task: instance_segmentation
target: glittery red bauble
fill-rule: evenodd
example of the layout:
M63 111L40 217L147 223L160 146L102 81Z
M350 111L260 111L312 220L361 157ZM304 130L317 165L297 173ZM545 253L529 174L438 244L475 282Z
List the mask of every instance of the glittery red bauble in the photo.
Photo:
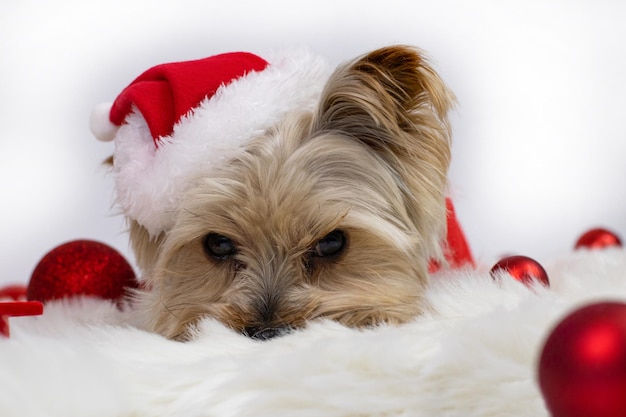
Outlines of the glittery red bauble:
M601 249L609 247L621 247L622 243L619 237L615 233L603 228L596 228L588 231L581 236L577 241L575 247L577 249L583 248L592 249Z
M134 288L138 285L132 268L122 255L114 249L102 243L88 240L78 240L63 244L53 249L42 258L32 274L27 290L27 296L28 300L46 301L79 295L95 296L106 299L117 300L121 299L126 293L127 288Z
M559 323L547 338L540 357L538 373L539 384L547 406L553 417L626 417L626 304L617 302L603 302L585 306L574 311Z
M544 268L536 261L528 257L516 255L517 256L509 256L502 259L493 266L490 272L493 277L502 271L506 271L515 279L527 285L531 284L535 279L546 286L550 285L548 276Z

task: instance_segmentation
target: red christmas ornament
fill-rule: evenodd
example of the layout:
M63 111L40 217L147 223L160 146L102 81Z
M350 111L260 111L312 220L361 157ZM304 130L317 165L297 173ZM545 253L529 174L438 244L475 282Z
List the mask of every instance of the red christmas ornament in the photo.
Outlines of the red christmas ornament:
M544 268L536 261L528 257L516 255L517 256L509 256L502 259L495 264L490 271L490 273L494 278L502 271L506 271L515 279L527 285L531 285L534 279L546 286L550 286L548 275Z
M547 406L553 417L626 417L626 304L618 302L603 302L585 306L574 311L559 323L547 338L540 357L538 373L539 384Z
M581 236L577 241L575 245L576 249L584 248L589 249L603 249L609 247L621 247L622 245L621 239L615 233L603 228L596 228L588 231Z
M26 301L26 286L17 284L15 285L9 285L4 287L0 289L0 301L7 299L11 301Z
M27 290L27 298L31 300L46 301L79 295L96 296L104 299L119 300L126 294L127 288L137 288L137 283L132 268L122 255L114 249L102 243L88 240L78 240L63 244L53 249L43 257L33 272Z

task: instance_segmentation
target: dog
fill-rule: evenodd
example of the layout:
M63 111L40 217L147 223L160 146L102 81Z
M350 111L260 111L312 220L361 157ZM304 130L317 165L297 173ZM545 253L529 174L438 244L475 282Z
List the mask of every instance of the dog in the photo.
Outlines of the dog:
M441 246L446 232L446 193L451 141L448 114L456 100L420 50L407 46L391 46L372 51L336 68L325 82L313 109L294 108L282 119L247 142L244 148L216 170L191 178L172 212L172 226L155 237L138 221L129 217L130 242L144 276L144 289L134 294L137 311L144 317L147 328L175 340L190 340L200 319L214 318L237 332L258 340L266 340L303 327L312 320L331 319L348 326L360 328L385 324L399 324L412 320L427 308L424 298L431 260L445 262Z

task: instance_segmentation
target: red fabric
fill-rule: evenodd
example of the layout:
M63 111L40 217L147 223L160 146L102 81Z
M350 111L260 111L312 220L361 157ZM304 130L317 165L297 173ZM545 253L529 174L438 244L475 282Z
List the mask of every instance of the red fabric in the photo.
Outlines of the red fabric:
M462 229L457 219L453 204L451 199L446 199L447 215L447 235L445 243L444 255L451 268L459 268L467 265L474 266L475 264L470 248ZM441 266L433 260L430 264L430 272L436 272Z
M196 60L158 65L144 72L122 91L113 104L109 116L111 123L120 126L131 111L133 104L137 107L146 121L157 146L159 137L170 135L175 124L206 97L212 97L219 87L252 71L261 71L267 67L268 63L258 56L243 52L233 52Z
M456 214L451 200L447 198L446 203L448 213L447 220L447 245L446 258L452 267L459 267L469 263L469 264L474 265L474 260L470 248L463 231L456 217Z

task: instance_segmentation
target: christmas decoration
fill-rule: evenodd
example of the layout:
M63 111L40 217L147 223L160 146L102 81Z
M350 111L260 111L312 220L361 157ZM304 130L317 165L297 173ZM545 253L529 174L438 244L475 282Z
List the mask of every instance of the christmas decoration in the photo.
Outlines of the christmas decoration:
M506 257L497 262L490 271L491 274L494 278L504 271L511 275L515 279L527 285L533 284L533 281L538 281L546 286L550 285L548 275L544 268L536 261L531 258L524 256L515 255Z
M14 285L10 285L0 288L0 301L10 300L11 301L26 301L27 298L26 293L26 286L18 284Z
M604 228L594 228L581 235L575 245L576 249L586 248L587 249L603 249L609 247L622 247L622 242L618 235Z
M114 249L102 243L88 240L77 240L60 245L53 249L43 257L34 270L27 288L27 296L28 300L46 301L79 295L93 296L113 300L120 300L125 294L128 288L134 288L138 285L132 268L122 255Z
M612 299L626 302L626 250L606 251L575 251L550 261L550 289L538 292L517 285L503 285L490 277L488 268L445 269L433 280L423 300L430 306L424 315L402 325L383 325L356 330L322 319L278 339L260 343L241 335L212 320L202 321L190 342L176 343L138 328L132 309L119 309L107 300L87 298L78 303L63 300L47 304L44 316L11 318L11 339L0 339L0 417L79 416L165 416L207 415L241 417L254 415L280 417L301 415L320 416L377 416L550 417L537 380L539 358L548 334L564 316L585 303L593 303L609 294ZM605 417L591 412L586 417Z
M626 417L626 302L602 302L585 306L572 312L559 323L547 338L540 357L538 373L539 383L548 408L554 417Z
M43 303L36 301L25 301L26 297L26 287L19 285L12 285L0 289L0 335L7 337L10 335L8 321L9 317L40 315L43 313Z

